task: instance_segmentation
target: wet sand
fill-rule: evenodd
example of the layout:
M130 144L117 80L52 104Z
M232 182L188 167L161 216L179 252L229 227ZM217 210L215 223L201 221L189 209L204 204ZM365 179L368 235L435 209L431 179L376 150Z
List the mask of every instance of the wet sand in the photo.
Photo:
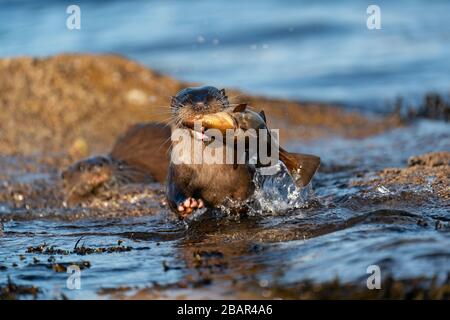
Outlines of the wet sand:
M449 248L449 169L450 131L445 121L401 117L396 113L385 116L366 116L331 105L296 102L249 96L235 90L227 90L232 102L248 102L256 109L265 109L271 128L280 128L283 143L292 151L316 153L322 157L323 164L314 182L314 187L302 206L286 212L273 211L249 217L228 216L218 212L209 212L187 224L179 221L168 209L164 199L164 185L130 185L102 194L81 206L69 206L64 202L60 178L61 169L84 156L108 153L117 137L129 126L139 122L168 119L168 104L170 97L187 84L156 73L131 61L115 56L63 55L44 59L20 58L0 60L0 120L2 124L0 146L0 267L0 298L287 298L448 298ZM366 288L366 267L378 263L383 271L382 291L372 291ZM83 290L66 289L67 267L70 263L83 266Z

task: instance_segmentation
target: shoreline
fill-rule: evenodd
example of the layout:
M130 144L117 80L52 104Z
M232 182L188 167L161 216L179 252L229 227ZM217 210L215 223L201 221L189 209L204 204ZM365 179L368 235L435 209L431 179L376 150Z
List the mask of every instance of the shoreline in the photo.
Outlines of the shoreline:
M66 153L78 141L82 141L91 153L103 153L108 151L118 135L124 132L128 126L145 121L166 121L169 116L167 107L170 102L170 97L182 88L191 85L153 71L137 63L116 55L80 55L60 55L44 58L34 58L28 57L0 59L0 91L2 95L0 106L5 111L0 114L0 122L6 124L1 133L6 138L0 145L3 154L20 154L27 155L43 152ZM237 90L226 90L233 103L248 103L256 110L264 110L268 118L270 128L280 128L282 141L293 139L309 140L334 135L358 138L382 132L402 125L401 120L395 115L380 119L370 118L358 113L347 111L338 106L312 102L304 103L279 99L271 99L247 95Z
M295 142L300 152L315 144L324 154L324 163L314 180L314 195L303 207L280 213L276 212L241 218L209 215L201 217L185 228L168 209L164 199L164 186L160 184L132 185L99 195L91 202L72 207L64 203L60 178L60 170L80 158L109 152L117 136L134 123L167 119L169 98L182 87L190 85L152 71L130 60L110 55L61 55L42 59L18 58L0 60L0 116L2 140L0 147L0 239L5 239L5 250L0 251L0 298L77 298L81 294L62 289L58 297L51 287L65 286L65 269L69 263L82 263L91 275L86 278L86 296L91 297L131 299L207 297L261 299L282 297L287 299L344 298L449 298L449 280L437 283L433 277L450 272L444 263L449 255L445 241L450 225L444 205L449 198L448 179L450 152L444 152L450 132L427 127L419 130L395 113L386 117L369 117L331 105L311 102L306 103L252 96L233 90L227 90L232 102L248 102L255 110L265 110L271 128L279 128L283 142ZM368 291L365 286L366 268L372 263L380 264L388 278L383 278L383 290ZM344 275L350 267L355 278L329 281L320 275L330 273L330 261ZM413 266L412 275L401 269L403 265ZM97 285L105 279L116 279L107 285ZM411 151L414 156L408 163L405 158ZM387 155L391 156L391 166L386 165ZM367 254L364 248L369 248L374 255ZM77 251L73 249L83 237ZM398 249L407 254L397 256ZM416 259L422 261L415 270ZM308 280L314 272L317 278ZM283 279L284 272L291 276Z

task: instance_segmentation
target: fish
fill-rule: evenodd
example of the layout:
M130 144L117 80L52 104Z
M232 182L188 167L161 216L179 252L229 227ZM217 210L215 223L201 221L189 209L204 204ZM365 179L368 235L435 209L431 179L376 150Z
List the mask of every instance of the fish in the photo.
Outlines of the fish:
M216 113L204 114L198 114L183 120L183 125L191 129L195 129L195 123L200 121L203 132L207 132L208 129L218 129L222 134L226 134L226 130L235 130L240 129L245 131L251 129L257 130L262 129L267 130L268 144L274 141L270 135L270 131L267 125L266 117L264 111L257 112L249 108L247 104L240 104L234 107L230 107ZM312 179L320 165L320 157L311 154L293 153L289 152L278 145L280 161L285 165L295 182L300 188L308 185Z

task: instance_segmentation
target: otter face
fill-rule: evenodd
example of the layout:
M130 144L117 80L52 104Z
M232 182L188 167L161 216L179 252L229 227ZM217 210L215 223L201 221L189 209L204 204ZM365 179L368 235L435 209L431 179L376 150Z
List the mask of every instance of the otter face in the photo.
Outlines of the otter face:
M186 117L199 114L203 114L216 113L228 107L229 107L229 102L224 89L220 90L211 86L204 86L202 87L192 87L181 90L177 95L172 98L171 105L172 112L175 120L181 120ZM176 121L178 124L180 121Z
M111 160L107 157L98 156L100 157L96 157L90 158L77 162L62 172L61 176L66 196L66 200L70 203L78 202L75 200L92 194L95 190L104 185L110 180L113 172Z

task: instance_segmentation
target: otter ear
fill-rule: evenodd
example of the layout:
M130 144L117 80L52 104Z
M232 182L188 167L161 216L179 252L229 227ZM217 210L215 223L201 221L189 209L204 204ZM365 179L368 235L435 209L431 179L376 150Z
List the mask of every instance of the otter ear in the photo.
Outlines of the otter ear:
M242 112L246 110L247 104L238 104L233 110L233 112Z
M259 114L264 121L266 123L267 123L265 114L264 110L261 110L259 113Z
M177 98L175 97L177 96L172 96L171 99L171 106L172 108L179 104L179 102Z

